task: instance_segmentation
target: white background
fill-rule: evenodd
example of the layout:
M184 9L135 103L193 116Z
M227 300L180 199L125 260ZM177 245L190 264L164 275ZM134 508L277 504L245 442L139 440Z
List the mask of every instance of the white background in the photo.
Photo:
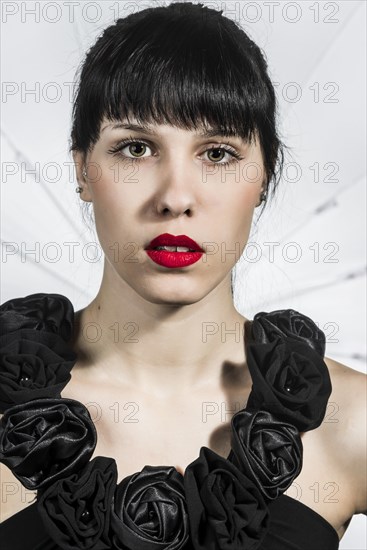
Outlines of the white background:
M327 2L229 2L213 1L204 3L237 20L266 54L271 77L276 84L280 113L282 139L292 148L277 199L262 217L251 235L245 254L236 271L235 302L240 312L249 318L259 311L293 308L311 317L327 335L326 355L358 370L365 370L366 298L365 270L366 262L366 198L365 194L366 98L366 1ZM96 235L88 230L82 219L79 196L75 193L76 181L68 151L72 88L75 72L86 50L105 27L116 18L152 5L165 5L171 2L2 2L1 62L2 66L2 144L1 235L2 247L0 301L37 292L54 292L68 295L77 310L89 303L98 290L102 265ZM367 549L365 516L355 516L339 548L346 550ZM269 254L274 246L274 258Z

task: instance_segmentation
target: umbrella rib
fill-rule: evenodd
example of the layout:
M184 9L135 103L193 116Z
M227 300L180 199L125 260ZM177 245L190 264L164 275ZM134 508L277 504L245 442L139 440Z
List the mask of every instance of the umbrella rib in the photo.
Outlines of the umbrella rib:
M310 213L309 213L308 217L299 224L293 228L279 239L279 244L280 244L300 230L304 228L308 223L314 220L315 215L323 214L327 210L330 208L338 205L338 202L336 201L336 197L357 183L362 179L360 175L351 182L352 183L347 184L342 187L329 198L318 206ZM264 256L267 257L266 253L264 251Z
M315 72L326 56L330 48L336 40L340 35L343 30L349 23L352 18L355 14L355 12L363 6L363 2L361 1L356 10L351 10L347 16L338 32L335 32L327 46L318 58L314 64L309 74L305 79L301 85L303 90L306 85L310 80L312 76ZM288 112L289 112L293 104L288 104L284 111L284 120L288 116Z
M68 279L59 273L59 271L54 271L49 268L48 264L43 263L35 261L35 260L31 255L27 261L30 261L40 269L50 275L64 284L66 284L72 288L77 288L81 293L82 289L77 286ZM2 239L0 239L0 243L2 247L12 241L5 241ZM17 256L23 257L19 249L14 252Z
M340 357L343 358L354 359L362 361L366 361L367 360L367 356L365 354L357 352L339 352L335 351L334 353L333 351L334 356Z
M79 54L82 55L83 53L83 49L82 45L80 28L79 23L79 19L77 18L75 18L73 28L74 36L75 36L79 51Z
M60 211L63 216L72 227L76 234L80 236L83 240L85 245L88 242L84 239L83 234L80 234L79 228L75 224L73 220L68 213L61 204L50 192L44 182L37 169L37 174L39 181L41 184L48 197L56 207ZM15 153L16 157L22 161L28 166L30 165L30 161L22 151L16 147L11 139L10 139L8 134L1 128L1 132Z
M299 296L314 292L325 288L329 288L340 283L341 281L345 281L351 279L355 279L362 276L366 274L367 266L362 266L362 267L338 277L335 279L326 281L322 283L316 284L309 287L301 288L293 292L289 292L280 296L275 299L260 303L257 307L267 307L269 304L280 301L285 301L289 299L294 299L295 296Z

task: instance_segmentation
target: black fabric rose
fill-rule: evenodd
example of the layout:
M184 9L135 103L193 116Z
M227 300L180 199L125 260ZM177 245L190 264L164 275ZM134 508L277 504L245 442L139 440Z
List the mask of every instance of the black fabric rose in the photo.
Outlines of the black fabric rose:
M30 399L36 399L50 397L59 397L62 390L71 378L70 372L76 361L76 355L57 334L29 329L24 329L7 334L0 338L0 414L8 408L16 404L24 403Z
M304 342L296 341L290 338L276 339L270 343L259 343L249 342L246 347L246 354L247 362L252 378L253 385L247 404L247 410L266 410L274 414L278 419L293 424L300 431L306 431L319 427L325 415L328 399L331 393L331 382L327 366L319 354Z
M268 509L261 493L252 481L246 476L233 464L205 446L200 449L200 456L186 468L184 479L186 498L190 520L190 528L192 543L196 550L253 550L259 547L268 529Z
M76 550L80 549L97 550L105 550L111 548L109 540L109 529L112 501L117 479L117 468L114 459L103 457L96 457L83 469L67 478L59 479L44 491L38 491L38 510L45 526L52 539L64 550Z
M0 306L0 322L2 326L2 334L6 332L12 332L20 329L29 328L46 331L58 334L67 342L71 339L73 332L74 311L73 306L68 298L60 294L42 293L37 293L23 297L11 299Z
M252 324L252 335L256 342L263 343L271 342L279 337L291 337L298 341L306 343L323 358L325 353L325 335L323 331L319 329L312 319L292 309L280 310L270 312L260 312L255 315Z
M183 476L174 467L156 466L145 466L141 471L127 477L120 482L116 489L111 521L113 548L127 550L177 550L186 548L189 537L189 521L186 507L183 480Z
M0 421L0 461L8 466L25 487L32 490L44 487L62 477L66 477L75 472L86 464L93 453L96 443L96 431L92 420L86 407L79 402L71 399L50 399L33 400L25 404L17 405L7 410Z
M302 468L303 445L298 431L293 425L279 421L270 413L266 411L259 411L252 413L244 409L236 413L231 419L232 433L232 449L235 456L234 464L253 480L268 499L275 499L288 488L299 474Z

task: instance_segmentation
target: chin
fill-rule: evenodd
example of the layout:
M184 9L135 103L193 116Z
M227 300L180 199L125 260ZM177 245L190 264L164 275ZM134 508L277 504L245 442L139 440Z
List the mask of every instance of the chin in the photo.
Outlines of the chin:
M158 304L172 306L172 307L190 305L198 302L205 297L206 294L202 294L183 292L178 291L176 289L171 292L166 290L155 293L151 291L142 292L138 293L147 301L154 304Z
M139 286L136 281L132 287L143 299L151 303L174 306L182 306L197 303L208 295L211 289L206 286L190 283L183 281L172 281L161 280L161 281L147 282Z
M174 308L187 306L195 303L201 300L177 300L179 299L173 300L166 300L151 298L153 299L145 298L148 301L153 304L160 305L162 305Z

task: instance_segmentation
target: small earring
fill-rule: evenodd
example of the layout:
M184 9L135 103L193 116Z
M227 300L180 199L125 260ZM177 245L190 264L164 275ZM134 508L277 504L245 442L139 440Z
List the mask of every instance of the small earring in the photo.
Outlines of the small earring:
M266 189L262 191L260 195L260 203L264 202L266 200L267 196L267 191Z
M81 193L83 190L83 188L79 186L74 190L78 193ZM82 172L82 175L85 179L87 175L85 168L84 168Z
M267 189L265 189L261 191L259 202L256 206L257 207L261 205L262 203L262 202L266 201L267 195Z

